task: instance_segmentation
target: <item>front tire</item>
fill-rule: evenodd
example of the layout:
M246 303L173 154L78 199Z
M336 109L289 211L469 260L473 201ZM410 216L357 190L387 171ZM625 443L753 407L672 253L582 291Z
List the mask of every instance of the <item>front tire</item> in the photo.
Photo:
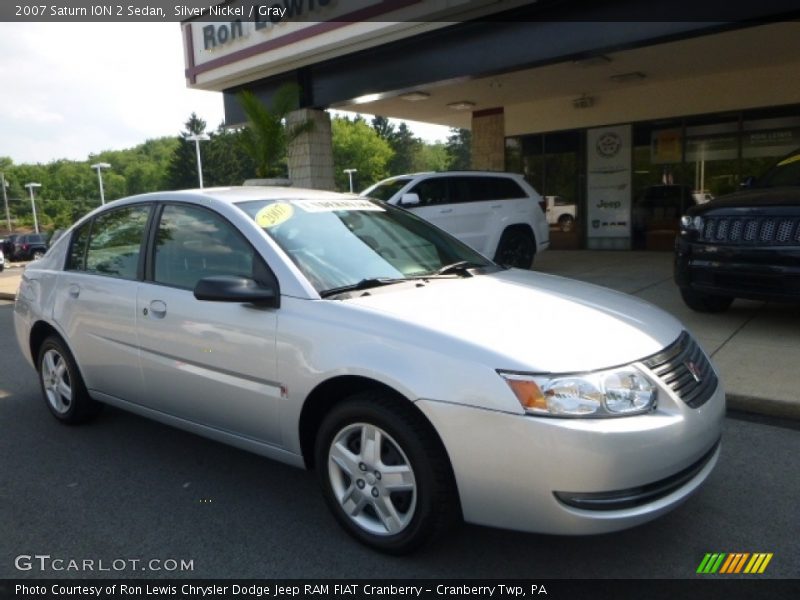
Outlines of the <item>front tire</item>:
M495 254L494 261L500 265L525 269L530 269L535 256L536 248L535 239L531 232L526 229L520 228L509 228L503 232L501 237Z
M460 516L450 465L443 449L429 423L399 401L383 392L367 391L353 396L333 409L323 420L317 439L315 453L318 476L326 502L341 526L359 541L380 551L392 554L406 554L429 541Z
M685 304L694 311L708 313L717 313L726 311L731 305L734 299L732 297L709 294L698 292L689 288L680 288L680 293Z
M47 405L52 414L60 421L67 424L77 424L89 421L97 415L103 406L90 397L73 357L62 340L56 336L50 336L43 343L40 349L37 364L42 392Z

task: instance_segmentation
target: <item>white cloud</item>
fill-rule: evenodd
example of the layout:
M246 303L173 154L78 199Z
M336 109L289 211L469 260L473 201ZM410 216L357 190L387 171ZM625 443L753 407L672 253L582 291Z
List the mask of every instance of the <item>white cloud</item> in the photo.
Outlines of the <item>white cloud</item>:
M9 156L16 162L46 162L62 158L84 160L91 153L134 146L149 138L178 134L191 112L196 112L213 130L223 119L222 94L189 89L185 87L182 39L178 23L0 23L0 156Z
M182 37L178 23L97 23L0 23L0 156L9 156L17 163L45 163L59 159L85 160L90 153L132 147L150 138L179 134L192 111L207 122L209 130L215 129L224 119L222 93L187 89L185 84ZM442 140L447 136L447 127L409 122L413 131L427 141Z

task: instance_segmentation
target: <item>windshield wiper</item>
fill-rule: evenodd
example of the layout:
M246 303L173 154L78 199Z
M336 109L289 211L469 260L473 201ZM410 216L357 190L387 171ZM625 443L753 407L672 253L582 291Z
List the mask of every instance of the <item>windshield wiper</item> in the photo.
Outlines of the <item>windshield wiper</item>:
M432 275L460 274L472 276L469 269L478 268L485 266L466 260L462 260L444 266L435 271Z
M319 292L320 296L324 298L347 292L364 290L406 281L410 280L407 278L372 277L363 279L356 283L338 287L332 288Z

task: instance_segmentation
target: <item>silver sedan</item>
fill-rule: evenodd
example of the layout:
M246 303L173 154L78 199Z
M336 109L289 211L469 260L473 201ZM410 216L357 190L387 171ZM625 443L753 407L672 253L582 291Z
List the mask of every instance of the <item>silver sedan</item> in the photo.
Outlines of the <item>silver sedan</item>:
M106 403L317 473L325 499L342 527L359 540L386 553L407 553L459 520L516 530L564 534L604 533L646 522L674 508L701 485L717 462L725 392L704 352L676 319L635 298L575 281L499 266L409 212L366 198L293 188L227 188L149 194L115 201L85 216L24 272L15 307L15 328L20 347L38 373L45 402L54 416L68 425L90 421Z

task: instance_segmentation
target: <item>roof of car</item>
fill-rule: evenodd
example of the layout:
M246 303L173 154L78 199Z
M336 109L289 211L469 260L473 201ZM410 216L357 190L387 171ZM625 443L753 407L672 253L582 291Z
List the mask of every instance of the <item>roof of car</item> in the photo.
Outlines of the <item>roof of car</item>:
M128 201L139 200L148 200L211 199L229 203L235 203L253 200L290 199L329 199L347 197L358 197L354 194L345 194L337 192L296 187L268 186L233 186L229 187L220 187L149 193L123 199Z

